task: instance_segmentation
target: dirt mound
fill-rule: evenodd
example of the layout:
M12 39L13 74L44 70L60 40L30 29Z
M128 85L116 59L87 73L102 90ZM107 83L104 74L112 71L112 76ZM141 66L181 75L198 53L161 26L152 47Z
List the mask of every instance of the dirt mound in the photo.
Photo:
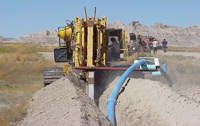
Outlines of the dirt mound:
M175 92L169 87L159 82L155 81L140 79L131 79L128 83L124 85L124 91L119 95L115 109L117 125L120 126L130 126L134 125L138 126L143 125L160 125L164 126L175 125L183 126L184 125L188 125L195 126L200 125L200 104ZM109 86L100 98L99 105L100 110L106 115L107 98L108 99L112 91L112 90L119 78L116 78Z
M61 126L65 126L69 125L78 126L96 126L100 125L105 126L109 125L109 122L96 106L95 103L84 94L71 82L67 79L66 78L62 78L47 87L46 87L37 92L33 97L30 103L30 107L27 115L22 122L21 122L17 125L23 126L21 125L36 126L56 126L54 125Z

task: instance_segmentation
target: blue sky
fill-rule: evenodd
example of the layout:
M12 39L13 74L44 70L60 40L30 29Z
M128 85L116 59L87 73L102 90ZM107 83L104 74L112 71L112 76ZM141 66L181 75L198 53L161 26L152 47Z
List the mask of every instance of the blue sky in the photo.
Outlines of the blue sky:
M127 25L132 21L137 20L142 24L148 26L153 25L158 22L167 25L178 26L183 27L187 27L191 25L200 25L200 0L0 0L0 34L4 37L11 37L15 38L23 36L30 33L36 33L45 30L57 29L58 26L65 26L65 19L74 20L75 15L76 16L84 17L84 11L83 7L87 7L88 16L94 16L94 7L97 7L97 17L107 17L107 23L115 21L120 21Z

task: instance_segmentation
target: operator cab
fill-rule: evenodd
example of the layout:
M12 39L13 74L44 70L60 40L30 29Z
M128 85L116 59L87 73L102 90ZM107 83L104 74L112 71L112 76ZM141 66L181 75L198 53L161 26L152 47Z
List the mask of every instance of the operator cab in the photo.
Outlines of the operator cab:
M128 55L127 44L125 42L125 32L121 29L106 29L107 39L108 39L107 42L108 51L107 55L107 60L108 62L113 61L127 60L127 53Z

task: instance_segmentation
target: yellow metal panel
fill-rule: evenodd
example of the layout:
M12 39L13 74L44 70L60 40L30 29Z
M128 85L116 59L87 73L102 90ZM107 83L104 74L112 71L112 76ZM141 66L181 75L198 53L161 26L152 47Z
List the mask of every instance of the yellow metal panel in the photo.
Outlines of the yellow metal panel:
M106 24L106 17L102 17L104 18L101 18L101 25L102 29L100 39L101 37L101 41L102 43L100 44L105 45L106 45L106 40L107 42L106 38L106 34L105 36L106 32L105 34ZM106 66L106 55L107 57L106 53L107 55L107 50L105 46L103 46L102 49L102 55L101 53L102 57L102 62L101 60L102 65Z
M105 29L106 27L106 19L107 21L106 17L102 17L101 20L101 24Z
M83 17L80 21L80 17L75 17L74 34L76 39L75 40L74 59L75 67L84 66L90 67L94 67L98 61L99 65L104 66L106 65L106 54L107 49L101 45L106 45L106 38L105 33L106 23L106 19L105 17L100 19L98 18L97 20L93 20L93 18L88 18L88 20L84 20ZM98 50L96 49L99 49L101 53L94 52ZM95 59L92 57L96 57ZM99 54L99 56L96 55ZM95 42L95 47L94 45ZM100 59L100 63L99 61Z
M78 52L79 54L78 50L79 52L79 46L78 46L80 42L80 29L79 25L80 21L80 17L75 17L75 31L76 37L75 48L75 52L74 57L75 67L79 67L80 66L79 61L79 57Z
M127 45L125 39L125 32L126 31L122 30L122 39L124 52L124 60L127 60L128 56L127 58L128 51L127 53Z
M93 39L94 31L93 33L94 27L94 21L93 20L89 20L88 23L88 28L87 43L87 67L94 67L93 62L93 50L94 52L93 47Z
M81 30L82 34L82 56L81 56L84 64L84 59L85 61L84 56L86 55L85 46L86 46L85 39L85 24L83 18L82 21L82 26Z

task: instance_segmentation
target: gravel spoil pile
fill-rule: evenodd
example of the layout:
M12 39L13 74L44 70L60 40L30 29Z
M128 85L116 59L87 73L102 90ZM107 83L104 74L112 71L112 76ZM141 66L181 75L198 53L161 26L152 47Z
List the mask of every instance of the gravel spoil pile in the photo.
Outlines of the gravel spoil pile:
M30 108L29 108L27 116L17 125L21 126L25 126L23 125L30 126L108 126L110 123L106 118L100 111L93 101L87 97L84 93L71 82L67 79L66 78L62 78L57 81L46 87L37 92L33 97L30 102Z
M117 125L120 126L156 126L187 126L200 126L200 104L189 98L183 96L174 91L169 87L159 82L145 79L132 79L128 83L123 85L124 91L119 95L115 109ZM108 99L113 89L119 78L116 78L108 87L100 97L99 106L100 110L106 115L107 98Z

